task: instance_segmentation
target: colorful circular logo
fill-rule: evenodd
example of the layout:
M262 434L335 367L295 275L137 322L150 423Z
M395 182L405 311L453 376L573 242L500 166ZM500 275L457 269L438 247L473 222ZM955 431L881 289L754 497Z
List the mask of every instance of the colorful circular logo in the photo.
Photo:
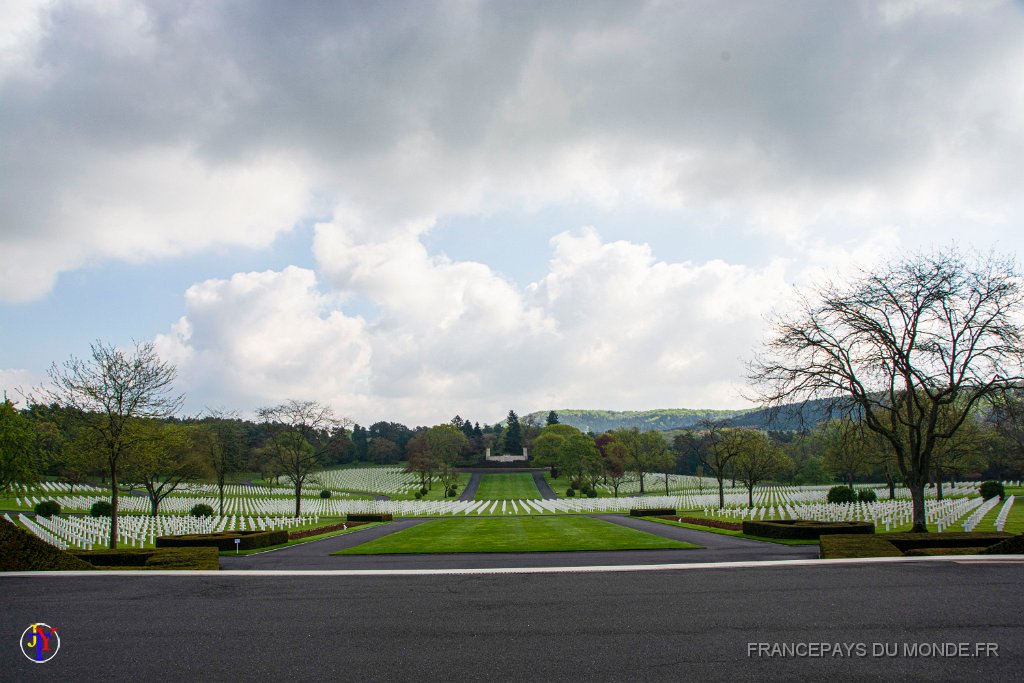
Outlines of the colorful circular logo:
M56 628L43 623L35 623L26 628L22 635L20 644L22 652L27 658L36 663L46 663L55 656L60 646L60 641Z

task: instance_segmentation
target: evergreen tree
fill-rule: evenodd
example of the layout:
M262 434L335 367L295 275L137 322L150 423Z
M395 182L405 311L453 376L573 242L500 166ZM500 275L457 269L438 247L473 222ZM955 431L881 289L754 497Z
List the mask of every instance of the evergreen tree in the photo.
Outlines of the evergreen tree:
M368 436L367 429L357 424L353 426L352 436L353 442L356 448L356 458L360 461L366 461L368 458Z
M507 422L504 434L504 449L505 453L514 454L522 453L522 436L521 427L518 416L514 410L510 410L507 418Z
M546 419L546 427L554 424L559 424L559 418L556 412L553 410L549 412L549 413Z

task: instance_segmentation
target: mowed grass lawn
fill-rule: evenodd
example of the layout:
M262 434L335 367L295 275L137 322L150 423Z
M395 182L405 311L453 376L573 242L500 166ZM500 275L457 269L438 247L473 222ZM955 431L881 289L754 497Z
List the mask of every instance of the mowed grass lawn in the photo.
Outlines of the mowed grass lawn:
M697 546L638 531L612 523L587 517L571 516L493 518L468 519L464 518L446 518L423 523L403 531L333 554L344 555L431 553L466 553L673 549L699 548Z
M484 474L474 500L483 500L542 499L531 473L511 473L507 474L499 473L497 474Z

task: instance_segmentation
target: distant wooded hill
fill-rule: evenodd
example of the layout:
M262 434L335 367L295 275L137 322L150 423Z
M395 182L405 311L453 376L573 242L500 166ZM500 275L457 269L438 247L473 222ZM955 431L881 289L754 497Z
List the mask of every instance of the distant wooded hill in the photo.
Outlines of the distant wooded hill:
M584 432L601 433L610 430L635 427L643 431L653 430L664 431L691 428L703 420L710 419L728 426L743 427L752 427L765 430L792 431L811 429L823 420L828 419L827 402L822 400L784 406L774 409L715 410L711 409L665 409L642 411L583 410L575 409L555 410L561 423L573 426ZM524 420L532 418L537 424L544 425L549 411L540 411L524 416Z

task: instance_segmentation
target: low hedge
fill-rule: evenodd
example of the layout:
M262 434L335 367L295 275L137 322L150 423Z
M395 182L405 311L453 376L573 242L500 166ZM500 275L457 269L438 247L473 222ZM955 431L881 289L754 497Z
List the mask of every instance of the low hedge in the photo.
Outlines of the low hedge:
M974 546L972 547L933 547L919 548L906 551L903 555L908 556L941 556L964 555L973 555L978 554L985 549L984 545L980 547Z
M768 538L787 539L802 539L809 540L818 539L824 534L874 534L875 528L873 523L860 521L840 522L826 522L810 520L745 520L741 523L744 534Z
M371 513L367 513L355 514L351 513L347 515L347 522L389 522L394 520L392 514L383 513L379 514Z
M345 529L367 524L367 522L344 522L315 528L298 531L292 531L288 532L289 540L301 539Z
M89 563L91 568L109 569L168 570L219 570L219 552L213 547L181 547L179 548L133 548L114 550L80 551L73 554L79 559Z
M875 557L896 557L908 555L962 554L955 551L985 554L991 552L1008 539L1012 541L1015 537L1009 534L998 532L950 532L946 533L891 533L866 536L848 535L823 535L820 539L821 557L825 559Z
M981 551L981 554L1024 554L1024 534L1020 534L1004 540Z
M630 510L630 516L644 517L649 516L669 516L677 514L674 508L638 508Z
M742 531L742 523L705 518L685 517L672 515L674 516L661 516L659 518L674 522L735 531Z
M240 539L237 549L243 550L249 550L287 543L290 533L286 530L271 530L265 531L247 530L245 531L227 531L209 534L191 534L171 536L163 536L155 538L155 544L158 548L167 547L199 547L208 546L217 548L221 550L231 550L236 549L235 539Z
M0 514L0 571L51 571L90 570L95 569L92 565L77 558L73 555L48 544L29 532L8 521Z

